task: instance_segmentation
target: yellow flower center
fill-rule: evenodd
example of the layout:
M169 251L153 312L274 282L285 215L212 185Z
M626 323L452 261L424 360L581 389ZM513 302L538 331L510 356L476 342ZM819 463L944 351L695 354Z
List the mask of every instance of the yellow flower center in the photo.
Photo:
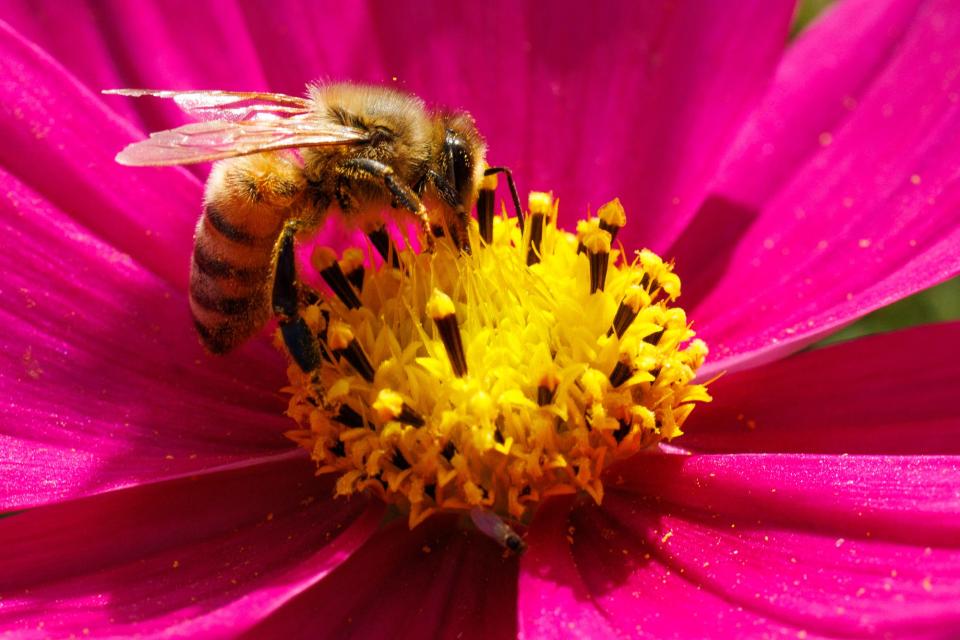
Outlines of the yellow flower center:
M289 368L289 414L299 425L287 435L309 451L320 473L337 473L337 495L370 492L407 513L411 527L437 511L492 513L511 521L526 522L539 502L552 495L584 492L600 503L604 468L660 441L675 438L696 402L711 400L704 385L691 383L708 350L702 341L694 339L683 310L671 305L681 292L673 267L648 250L627 253L613 241L626 220L618 199L601 207L597 216L578 223L576 235L557 228L557 205L547 193L532 193L525 221L488 212L472 230L472 254L461 253L442 238L430 252L399 251L399 267L366 268L357 248L346 251L339 263L328 248L315 251L312 262L323 273L340 272L338 279L328 278L333 293L320 293L317 301L299 311L318 339L323 359L320 368L306 375L293 363Z

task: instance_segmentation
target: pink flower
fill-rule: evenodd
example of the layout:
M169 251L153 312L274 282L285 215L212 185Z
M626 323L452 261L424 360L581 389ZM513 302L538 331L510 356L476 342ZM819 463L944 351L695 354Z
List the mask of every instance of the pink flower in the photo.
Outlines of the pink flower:
M515 7L513 3L424 5L252 3L45 3L6 1L0 26L0 152L2 267L0 510L21 512L0 520L0 627L15 637L146 636L465 637L919 636L952 638L960 621L960 323L917 328L787 357L836 327L960 271L960 6L951 0L847 0L787 47L791 2L669 2ZM620 196L632 218L622 242L675 257L686 288L682 301L712 351L709 372L726 371L677 442L693 455L642 455L610 471L603 506L561 499L544 504L526 535L530 549L519 560L441 516L409 531L401 518L382 525L383 506L360 499L331 499L333 479L314 479L310 462L284 437L283 362L263 339L222 360L205 355L196 342L185 302L186 269L203 183L188 169L125 169L112 156L132 139L182 121L168 106L99 96L99 89L117 87L267 89L294 94L316 77L396 83L432 102L468 107L489 139L492 161L512 166L523 188L556 188L568 213Z

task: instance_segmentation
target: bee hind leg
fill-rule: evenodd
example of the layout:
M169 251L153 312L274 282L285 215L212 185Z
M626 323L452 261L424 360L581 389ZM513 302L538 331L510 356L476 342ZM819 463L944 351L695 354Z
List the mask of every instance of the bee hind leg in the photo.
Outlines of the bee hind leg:
M321 357L315 337L299 312L300 308L300 287L298 282L295 258L295 237L299 227L297 221L287 221L275 246L275 258L274 281L272 291L272 309L278 319L282 337L290 355L304 372L309 373L319 366Z

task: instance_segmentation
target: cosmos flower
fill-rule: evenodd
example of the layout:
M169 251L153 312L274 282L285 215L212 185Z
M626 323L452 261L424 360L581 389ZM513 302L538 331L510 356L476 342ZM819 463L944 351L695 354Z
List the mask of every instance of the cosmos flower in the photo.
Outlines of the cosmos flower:
M787 46L791 2L598 4L563 11L547 4L448 5L235 3L38 3L6 1L0 26L0 155L2 254L0 361L0 510L0 627L15 637L101 636L510 637L894 636L951 637L960 621L960 409L960 324L926 326L797 354L800 348L862 315L960 271L960 144L960 10L952 0L846 0ZM527 553L513 557L451 516L434 515L412 530L372 498L333 499L334 477L313 477L314 464L285 436L284 362L264 338L223 359L206 356L197 343L185 303L187 268L204 169L125 169L112 156L129 141L181 121L167 106L103 98L98 90L111 87L266 89L294 94L317 77L396 83L430 101L469 108L489 141L492 162L510 164L524 187L553 189L570 213L620 197L632 220L617 239L675 259L684 287L680 301L711 354L700 375L726 374L709 387L715 402L697 408L672 448L634 456L607 471L603 502L567 496L543 502L526 533Z

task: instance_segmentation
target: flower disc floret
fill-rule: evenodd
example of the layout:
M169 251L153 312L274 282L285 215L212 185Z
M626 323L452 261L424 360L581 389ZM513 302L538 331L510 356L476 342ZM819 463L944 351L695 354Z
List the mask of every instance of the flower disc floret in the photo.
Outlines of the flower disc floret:
M299 312L317 339L323 359L320 368L307 374L291 364L288 413L300 426L287 434L311 453L320 473L338 473L337 494L370 492L407 513L412 527L436 511L466 512L479 508L515 521L526 521L540 501L552 495L584 492L600 503L603 496L603 471L611 465L661 441L675 438L697 402L710 401L705 386L692 382L707 353L706 344L694 338L683 309L673 306L681 286L670 265L648 250L627 253L613 241L626 216L618 200L607 204L572 234L557 228L557 205L548 194L535 193L525 220L496 215L485 234L472 230L472 253L466 254L440 238L430 252L399 251L399 267L362 268L356 248L348 250L341 261L344 272L362 274L349 280L359 304L344 304L343 295L316 293ZM321 249L313 262L326 265L331 261L329 249Z

